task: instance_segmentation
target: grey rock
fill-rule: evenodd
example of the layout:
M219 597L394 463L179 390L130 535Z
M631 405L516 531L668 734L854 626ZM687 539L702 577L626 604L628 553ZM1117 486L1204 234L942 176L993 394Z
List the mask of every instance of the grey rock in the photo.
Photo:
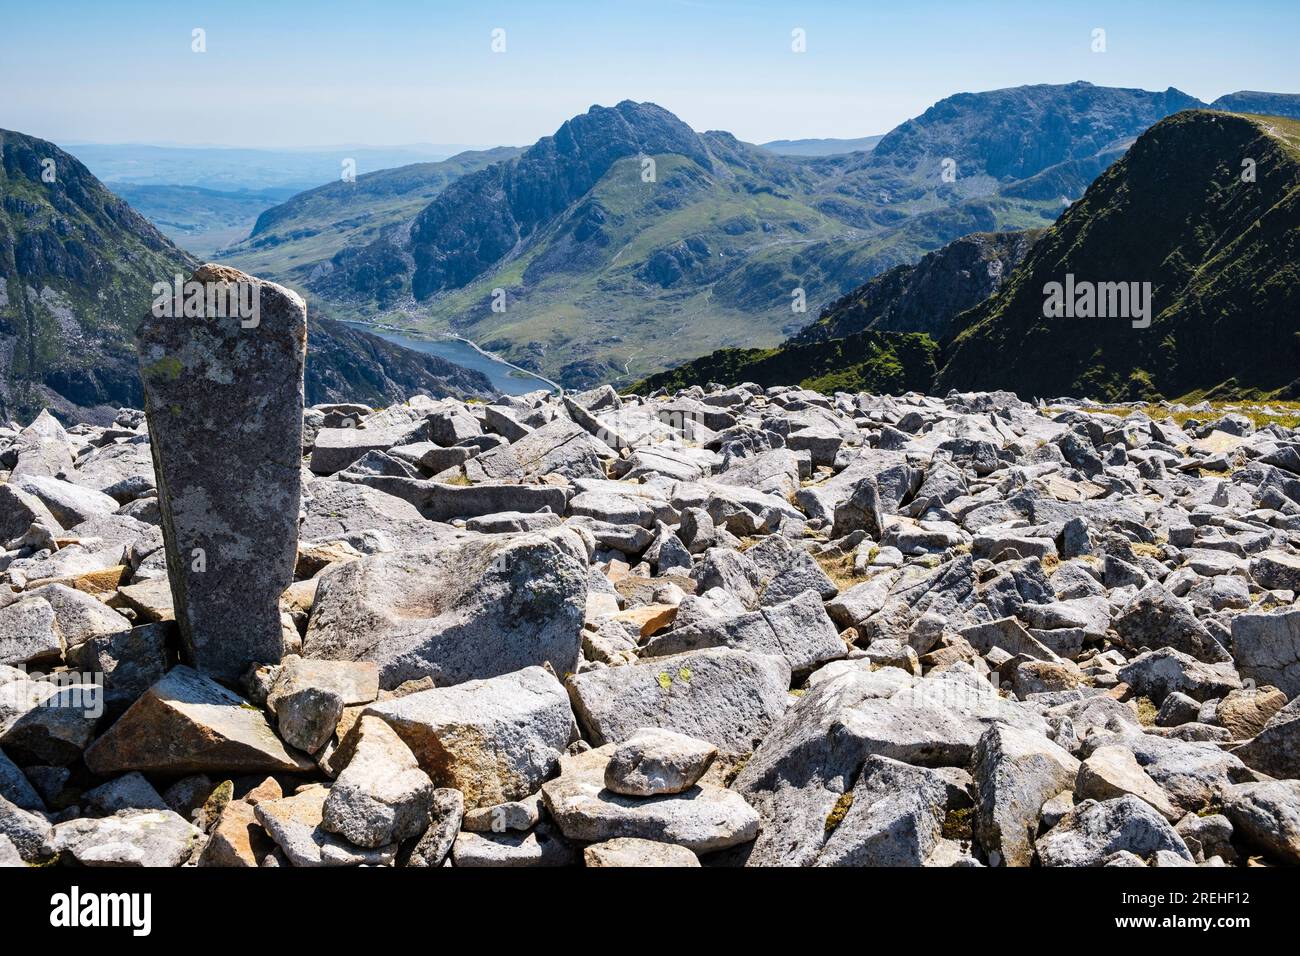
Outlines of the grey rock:
M534 665L548 664L561 674L576 669L587 595L587 569L579 558L581 544L567 531L571 544L539 534L475 536L457 545L438 550L375 555L333 568L322 576L303 645L304 656L336 660L373 661L378 665L380 685L388 689L408 680L431 677L438 686L491 677Z
M298 867L321 867L371 865L388 865L395 858L395 848L391 846L370 849L360 848L329 832L322 826L324 806L329 794L329 788L312 784L287 797L259 802L254 809L257 821L278 846L292 865Z
M1034 856L1034 837L1038 830L1042 807L1048 800L1073 787L1080 764L1073 756L1043 736L996 724L983 733L975 750L973 775L977 792L975 832L991 863L1009 866L1029 866Z
M170 809L156 789L139 772L132 772L87 791L81 796L81 806L90 816L110 816L122 810L165 810Z
M865 761L856 786L840 800L824 824L828 836L815 862L815 866L828 867L872 866L915 867L924 865L940 842L948 802L946 781L939 772L872 755ZM847 804L842 814L835 811Z
M642 656L656 657L712 647L723 647L783 657L794 675L805 674L827 662L845 656L847 649L824 610L822 602L815 591L807 590L788 601L735 616L706 619L655 635L642 648Z
M322 825L328 831L342 835L356 846L376 848L422 835L428 827L434 787L429 777L419 767L410 749L386 722L377 717L363 715L352 727L333 759L333 765L342 767L323 806Z
M24 772L14 764L4 752L0 750L0 796L19 808L33 813L43 813L46 809L45 803Z
M207 772L243 773L304 770L312 766L307 759L288 750L270 727L262 711L215 682L187 667L177 666L141 697L85 753L86 766L94 773L104 775L131 770L176 774Z
M490 806L519 799L536 792L543 781L552 775L573 736L574 720L567 693L555 677L540 667L531 667L494 678L428 690L368 705L362 714L377 716L392 726L414 753L420 766L438 787L453 787L463 792L467 808Z
M253 662L278 662L284 651L277 601L293 576L300 495L304 363L306 348L306 306L296 293L227 268L208 265L197 270L192 281L251 289L259 305L258 325L248 328L237 318L146 318L140 329L138 349L177 622L189 660L201 671L232 682ZM240 481L229 481L230 462L239 462Z
M1300 695L1300 608L1272 613L1244 613L1232 618L1231 632L1236 664L1242 676L1254 680L1257 684L1276 686L1290 698Z
M683 846L635 838L616 838L587 846L583 851L584 863L586 867L700 867L699 859L693 852Z
M28 863L42 863L57 853L53 828L43 814L26 810L16 806L3 796L0 796L0 837L6 838L16 849L22 860Z
M656 728L643 728L615 747L606 769L605 787L613 792L633 796L650 796L680 793L695 785L709 768L718 752L714 745L670 731Z
M543 812L542 798L540 791L523 799L495 805L473 809L465 813L462 825L464 829L474 832L488 832L525 831L530 830L541 820Z
M542 823L529 832L479 833L463 830L456 836L452 851L452 861L456 867L547 867L576 865L581 858L577 850L553 825Z
M1113 853L1127 851L1145 860L1162 850L1167 850L1190 862L1193 858L1182 838L1151 806L1136 797L1129 795L1105 801L1087 800L1079 804L1050 831L1037 840L1039 857L1045 866L1101 866Z
M788 705L789 669L783 658L718 648L658 658L629 666L608 668L575 675L566 681L575 712L587 738L596 745L621 742L643 727L662 728L704 740L730 755L746 754L754 749Z
M1241 686L1237 673L1229 664L1206 664L1168 646L1158 650L1141 654L1119 669L1119 678L1131 686L1137 694L1148 697L1159 706L1171 692L1180 692L1195 700L1202 701L1222 696Z
M1282 780L1254 783L1245 783L1229 788L1224 796L1223 811L1243 838L1281 862L1293 865L1300 864L1300 780Z
M464 801L460 791L449 788L440 788L433 791L430 807L430 824L418 840L399 851L396 862L398 866L411 867L441 867L449 857L456 837L460 830L464 809Z
M617 745L608 745L579 754L561 758L561 776L543 785L542 792L552 818L568 839L595 842L622 837L649 839L680 845L699 853L720 850L752 841L758 832L759 817L738 793L707 784L699 784L682 793L638 798L615 793L604 788L606 769Z
M202 831L169 809L152 810L123 810L111 816L97 819L84 818L56 824L54 842L59 851L68 853L82 865L90 867L177 867L186 862L201 843Z
M46 601L38 597L26 597L0 608L0 664L13 665L57 661L61 659L64 649L62 637L56 627L54 611Z

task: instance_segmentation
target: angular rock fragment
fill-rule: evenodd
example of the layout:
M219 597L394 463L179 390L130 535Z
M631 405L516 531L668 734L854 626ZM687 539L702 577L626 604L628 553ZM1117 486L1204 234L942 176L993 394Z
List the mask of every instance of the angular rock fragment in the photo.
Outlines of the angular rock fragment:
M589 740L598 745L623 741L642 728L661 728L703 740L734 756L751 752L788 704L789 669L783 658L718 648L654 659L629 666L610 668L574 675L567 682L574 710Z
M617 838L589 845L583 851L584 865L590 867L700 867L699 859L694 853L685 847L637 838Z
M1037 840L1038 855L1045 866L1100 866L1114 853L1127 850L1142 859L1149 859L1160 851L1169 851L1190 863L1193 858L1182 838L1150 805L1131 794L1106 801L1087 800L1079 804L1050 831Z
M587 568L574 555L580 546L566 530L570 546L539 533L477 537L437 551L383 553L338 566L322 575L303 645L304 657L377 663L381 687L392 688L405 681L429 676L440 686L501 675L533 665L549 664L559 673L574 671L580 647L587 592Z
M567 694L555 677L540 667L531 667L495 678L428 690L369 705L362 714L376 716L390 725L412 750L420 766L438 787L454 787L464 794L466 808L493 806L533 794L553 772L573 736L574 722Z
M410 749L387 723L377 717L362 716L352 727L333 760L334 766L343 765L323 806L322 826L331 832L340 834L358 847L376 848L421 835L428 828L434 787L427 774L420 770Z
M561 759L561 775L541 788L550 814L567 839L596 842L622 837L640 838L681 845L697 853L712 852L752 841L758 832L759 817L738 793L701 783L683 793L639 798L614 793L604 788L606 769L617 745L608 745Z
M1054 796L1073 787L1080 765L1078 760L1047 738L995 723L983 734L975 751L973 775L977 792L975 832L991 863L1009 866L1029 866L1034 855L1034 841L1043 805Z
M318 785L310 785L287 797L259 802L254 809L256 819L294 867L324 867L390 864L394 858L395 848L390 846L364 850L325 830L322 825L324 805L329 795L329 788Z
M132 705L122 717L85 752L86 765L100 776L131 770L162 773L244 773L307 770L313 765L304 757L287 749L271 728L260 710L192 668L177 666Z
M650 796L679 793L693 786L706 772L717 754L716 746L670 731L647 727L638 731L614 748L606 770L605 787L614 792L632 796Z

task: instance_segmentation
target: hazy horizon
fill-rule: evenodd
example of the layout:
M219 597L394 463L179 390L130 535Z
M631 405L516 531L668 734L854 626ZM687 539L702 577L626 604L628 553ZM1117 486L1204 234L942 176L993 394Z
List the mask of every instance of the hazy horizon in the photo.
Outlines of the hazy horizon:
M558 3L543 8L514 0L478 4L472 9L430 9L410 1L362 9L339 0L271 5L235 0L216 10L209 5L128 0L110 7L74 0L56 17L33 6L7 10L0 42L0 78L10 95L0 110L0 125L60 143L244 149L330 149L340 144L394 147L444 144L527 145L597 103L608 106L624 99L656 102L698 130L723 129L748 142L879 135L953 93L1082 80L1099 85L1162 90L1172 86L1206 101L1242 89L1300 93L1300 70L1289 44L1300 25L1300 9L1281 0L1262 0L1237 18L1206 2L1132 4L1113 0L1060 4L1046 10L1022 0L1007 0L988 11L945 0L911 8L874 10L819 0L796 7L773 0L677 0L655 8L636 3ZM504 52L492 52L493 30L504 30ZM1105 52L1093 52L1096 29L1105 30ZM193 52L195 29L203 30L205 53ZM805 51L792 50L795 29L804 31Z

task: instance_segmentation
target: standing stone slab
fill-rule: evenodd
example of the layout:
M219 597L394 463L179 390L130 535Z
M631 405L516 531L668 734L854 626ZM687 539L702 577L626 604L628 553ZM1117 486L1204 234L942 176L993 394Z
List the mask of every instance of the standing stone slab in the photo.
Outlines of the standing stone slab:
M176 617L187 652L196 668L224 681L235 681L251 662L278 662L284 650L277 601L291 581L296 550L300 489L306 310L303 300L291 291L225 267L204 264L191 279L207 286L210 301L218 289L234 298L251 284L244 301L257 303L256 318L204 316L147 317L138 331L139 359Z

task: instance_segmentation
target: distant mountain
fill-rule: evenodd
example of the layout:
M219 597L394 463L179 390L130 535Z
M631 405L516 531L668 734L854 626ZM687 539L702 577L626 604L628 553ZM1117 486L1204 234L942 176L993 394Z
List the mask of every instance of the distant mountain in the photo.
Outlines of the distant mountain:
M1080 83L953 96L883 137L873 151L805 159L779 155L718 132L697 133L659 106L626 102L578 115L516 157L461 177L403 224L389 226L367 245L349 245L322 262L298 261L292 271L340 317L374 319L424 332L453 331L572 387L607 381L626 383L723 346L770 346L800 329L807 316L873 277L972 233L1046 227L1141 132L1170 112L1200 103L1183 93L1109 89Z
M1196 395L1300 397L1300 123L1288 119L1247 117L1200 110L1181 113L1154 126L1034 245L1020 267L995 295L958 319L963 328L946 351L937 388L1012 388L1024 396L1071 394L1127 399ZM1126 318L1046 317L1072 283L1079 312L1089 291L1121 305L1115 283L1150 283L1150 327L1137 328Z
M882 134L852 139L838 139L832 138L785 140L776 140L760 144L761 148L780 155L803 157L824 156L871 151L883 137Z
M1296 118L1300 118L1300 94L1275 93L1251 91L1240 91L1217 98L1210 106L1214 109L1240 113Z
M108 417L118 405L141 403L134 351L134 328L152 300L152 284L191 272L198 261L175 246L126 203L103 186L77 159L50 143L18 133L0 130L0 417L27 419L44 406L68 418ZM308 396L313 402L342 396L355 401L394 401L422 388L439 393L484 394L491 389L485 377L430 356L412 353L371 336L330 323L313 321L309 334L308 379L316 384Z
M374 241L388 228L406 223L454 180L521 152L512 146L489 150L462 153L440 162L412 164L359 175L353 182L337 180L297 194L261 212L245 235L222 251L222 258L251 274L276 276L279 281L302 287L315 269L345 247Z
M261 213L295 194L283 187L258 190L223 191L192 186L152 185L107 182L106 186L129 204L176 244L197 257L210 258L216 251L246 238Z

